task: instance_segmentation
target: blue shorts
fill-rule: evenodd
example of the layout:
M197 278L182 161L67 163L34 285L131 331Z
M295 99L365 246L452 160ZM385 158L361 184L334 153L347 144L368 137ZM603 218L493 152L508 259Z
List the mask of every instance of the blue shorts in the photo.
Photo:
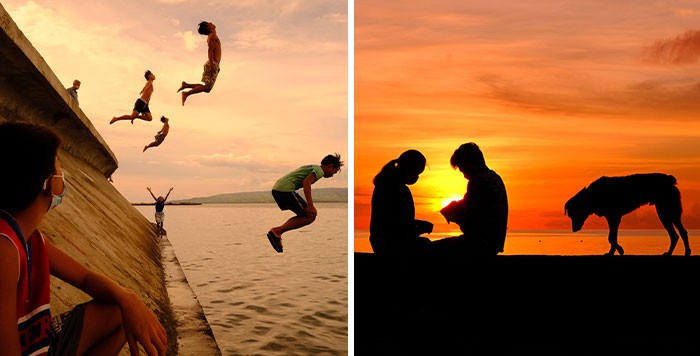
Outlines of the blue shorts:
M272 194L278 206L282 210L289 210L293 211L296 215L301 216L306 216L306 211L307 203L298 193L294 192L284 192L272 190Z

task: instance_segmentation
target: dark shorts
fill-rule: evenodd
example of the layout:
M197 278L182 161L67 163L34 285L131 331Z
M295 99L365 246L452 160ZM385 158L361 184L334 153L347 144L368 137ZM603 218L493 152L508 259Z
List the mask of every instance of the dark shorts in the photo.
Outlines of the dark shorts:
M159 145L163 142L166 136L162 134L158 134L154 136L155 142Z
M272 194L278 206L282 210L289 210L293 211L297 215L302 216L306 215L306 211L307 203L298 193L294 192L284 192L272 190Z
M150 113L150 109L148 105L143 99L139 98L135 102L133 110L138 112L141 113Z
M76 354L82 332L85 307L87 303L82 303L69 311L52 318L51 325L53 336L51 344L49 348L48 356L72 356Z

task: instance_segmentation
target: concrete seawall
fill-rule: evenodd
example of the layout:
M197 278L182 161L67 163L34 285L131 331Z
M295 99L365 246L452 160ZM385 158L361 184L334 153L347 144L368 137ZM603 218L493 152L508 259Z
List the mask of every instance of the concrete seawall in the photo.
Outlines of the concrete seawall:
M49 213L40 228L48 239L79 262L116 280L119 284L136 292L154 311L168 331L168 355L178 355L178 332L183 322L175 312L169 296L164 263L174 263L179 269L179 264L171 251L167 260L163 262L163 248L150 222L124 198L108 180L118 166L117 158L89 120L69 95L49 66L27 39L0 3L0 122L17 121L36 123L54 128L63 141L59 154L66 177L68 189L62 205ZM89 300L89 296L69 285L52 277L51 306L53 315L63 312L79 303ZM220 354L205 319L199 329L205 343L209 345L202 354L211 355ZM129 355L126 345L120 355ZM202 308L197 302L192 308Z
M522 355L585 355L608 354L631 355L700 355L699 326L695 322L700 316L697 287L694 282L700 266L700 256L577 256L505 255L483 260L453 259L382 259L371 253L354 253L354 302L355 352L359 355L413 354L455 355L474 354Z

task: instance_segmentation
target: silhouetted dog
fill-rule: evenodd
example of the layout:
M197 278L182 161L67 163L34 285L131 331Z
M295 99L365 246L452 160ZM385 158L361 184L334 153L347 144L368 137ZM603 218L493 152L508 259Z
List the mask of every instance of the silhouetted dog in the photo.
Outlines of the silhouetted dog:
M616 177L601 177L583 189L565 203L565 214L571 217L573 233L579 231L587 218L592 214L603 217L607 220L609 228L608 240L610 244L610 249L607 255L613 255L616 250L622 256L624 251L617 241L618 229L622 216L631 212L646 204L655 205L657 214L660 220L670 237L670 247L663 255L671 255L675 249L679 236L673 227L677 228L684 245L686 257L691 254L687 232L681 222L682 209L680 192L676 185L676 177L660 173L648 173Z

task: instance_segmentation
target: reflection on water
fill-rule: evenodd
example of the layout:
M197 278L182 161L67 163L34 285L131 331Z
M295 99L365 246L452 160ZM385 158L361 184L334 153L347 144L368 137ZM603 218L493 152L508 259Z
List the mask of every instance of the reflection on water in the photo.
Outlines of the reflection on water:
M610 246L607 240L608 230L582 230L575 233L563 230L522 230L508 232L503 255L601 255L607 252ZM670 244L670 240L665 230L658 229L641 230L628 229L630 230L620 230L618 234L618 242L624 249L626 255L660 255L667 250ZM368 230L356 230L354 238L354 252L372 252L371 246L368 239L369 234ZM700 230L689 230L689 241L694 255L700 253ZM684 255L684 247L680 238L673 254L678 255ZM431 239L439 239L447 236L430 236Z
M284 234L284 254L277 254L268 242L266 234L270 227L279 225L292 215L288 212L281 212L275 204L218 204L194 206L166 206L164 226L189 283L200 301L218 344L224 355L348 355L348 273L347 204L330 204L316 204L319 212L317 220L310 226ZM136 206L150 221L154 221L154 206Z

